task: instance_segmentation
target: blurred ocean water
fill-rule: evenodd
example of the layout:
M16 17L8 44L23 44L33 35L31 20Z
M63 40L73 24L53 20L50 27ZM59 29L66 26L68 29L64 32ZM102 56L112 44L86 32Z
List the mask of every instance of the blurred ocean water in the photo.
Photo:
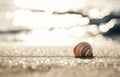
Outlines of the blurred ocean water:
M38 43L42 45L70 45L75 43L79 41L87 41L91 43L93 43L96 38L104 38L100 40L105 40L104 36L119 36L120 32L119 30L120 26L119 27L120 22L119 21L120 17L119 12L120 12L119 8L120 8L119 4L120 0L115 0L117 1L111 0L102 0L98 2L99 1L91 0L92 1L86 0L70 0L72 1L66 0L54 0L50 2L49 0L41 1L43 0L28 0L24 1L18 0L1 0L0 5L0 42L16 42L20 41L25 42Z

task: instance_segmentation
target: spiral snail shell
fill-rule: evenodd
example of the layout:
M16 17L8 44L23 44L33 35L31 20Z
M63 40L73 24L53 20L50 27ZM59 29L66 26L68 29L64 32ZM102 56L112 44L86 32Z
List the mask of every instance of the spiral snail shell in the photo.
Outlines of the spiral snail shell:
M75 46L74 49L74 54L76 58L81 57L93 57L92 48L90 44L86 42L81 42Z

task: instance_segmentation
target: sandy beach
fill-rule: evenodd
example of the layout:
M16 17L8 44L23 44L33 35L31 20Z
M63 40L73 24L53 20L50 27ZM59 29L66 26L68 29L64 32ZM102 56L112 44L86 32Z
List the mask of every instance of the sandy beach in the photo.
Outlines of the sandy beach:
M92 58L88 58L84 59L80 58L75 58L73 52L73 47L75 46L21 46L18 42L18 46L14 46L13 47L14 43L6 43L6 47L5 44L5 42L3 46L3 44L1 44L0 49L0 77L54 77L67 77L65 76L74 77L97 77L119 77L120 75L120 45L118 44L104 46L94 46L93 49L93 53L94 57Z

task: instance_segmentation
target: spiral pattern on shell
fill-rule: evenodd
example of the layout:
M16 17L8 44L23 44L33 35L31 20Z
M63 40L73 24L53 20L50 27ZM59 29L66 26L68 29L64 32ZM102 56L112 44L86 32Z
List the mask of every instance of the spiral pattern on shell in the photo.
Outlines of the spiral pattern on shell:
M93 55L92 48L90 44L86 42L81 42L75 46L74 49L74 54L76 58L81 57L92 57Z

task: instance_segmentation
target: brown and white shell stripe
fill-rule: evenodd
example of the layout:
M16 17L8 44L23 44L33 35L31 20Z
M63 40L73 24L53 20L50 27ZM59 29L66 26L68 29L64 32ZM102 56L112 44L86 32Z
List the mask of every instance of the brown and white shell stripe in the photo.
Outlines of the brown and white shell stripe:
M92 49L92 47L90 46L91 45L85 42L83 42L79 43L79 44L75 46L74 50L74 54L76 58L79 57L88 57L93 56Z

